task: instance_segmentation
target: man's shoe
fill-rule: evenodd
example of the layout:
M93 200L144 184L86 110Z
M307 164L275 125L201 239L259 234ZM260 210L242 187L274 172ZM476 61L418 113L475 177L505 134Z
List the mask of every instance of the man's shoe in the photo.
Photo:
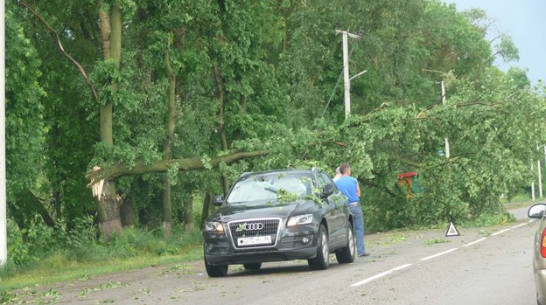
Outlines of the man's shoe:
M362 254L359 254L359 257L366 257L370 255L370 253L366 252Z

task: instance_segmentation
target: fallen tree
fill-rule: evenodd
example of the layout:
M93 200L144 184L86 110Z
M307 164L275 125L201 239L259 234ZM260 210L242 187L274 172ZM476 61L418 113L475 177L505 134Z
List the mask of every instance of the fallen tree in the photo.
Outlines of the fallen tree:
M269 154L270 150L262 150L264 151L244 152L236 152L225 155L217 156L208 160L197 158L189 158L166 160L158 160L149 164L142 162L138 162L132 167L125 165L116 165L104 167L95 166L92 171L88 172L86 176L90 181L88 186L92 187L101 181L127 175L138 175L150 173L155 173L166 172L171 168L175 167L182 171L196 170L203 169L210 167L217 167L222 163L229 164L245 158L251 158L263 156Z

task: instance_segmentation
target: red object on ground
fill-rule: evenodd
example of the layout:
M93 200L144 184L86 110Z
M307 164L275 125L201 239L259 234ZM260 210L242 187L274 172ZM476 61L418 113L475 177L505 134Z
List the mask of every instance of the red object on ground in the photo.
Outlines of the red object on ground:
M411 177L417 175L417 173L415 172L405 172L407 173L402 173L398 174L398 179L403 179L409 177Z

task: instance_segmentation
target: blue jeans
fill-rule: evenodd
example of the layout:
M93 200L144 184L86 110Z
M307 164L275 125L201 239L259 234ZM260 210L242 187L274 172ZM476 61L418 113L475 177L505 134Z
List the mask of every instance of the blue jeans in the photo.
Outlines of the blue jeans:
M354 207L354 203L349 203L350 211L352 215L355 228L356 241L357 247L357 254L362 256L365 252L364 239L364 223L362 209L359 203Z

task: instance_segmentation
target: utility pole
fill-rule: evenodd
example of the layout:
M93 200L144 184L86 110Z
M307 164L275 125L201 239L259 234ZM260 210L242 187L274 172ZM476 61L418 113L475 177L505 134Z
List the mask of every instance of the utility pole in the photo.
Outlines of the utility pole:
M546 144L542 144L542 146L544 149L544 163L546 166ZM539 177L543 177L541 176L543 175L539 176ZM539 158L538 158L539 160L541 159Z
M0 266L4 265L7 261L7 220L6 197L6 160L5 123L5 42L5 0L0 0Z
M436 82L436 83L441 85L441 97L442 105L445 105L446 101L446 96L445 83L442 79L440 82ZM445 150L445 154L446 158L450 158L450 148L449 143L447 135L444 139ZM423 71L442 74L440 75L445 76L445 72L439 71L438 70L422 69L422 71Z
M441 91L442 105L445 105L446 99L445 84L443 80L440 82L441 86ZM445 154L446 158L449 158L450 156L450 149L449 142L447 137L444 138L445 146Z
M543 196L542 180L541 175L541 164L540 160L537 160L538 179L539 193L539 198L542 198Z
M359 39L361 36L349 33L345 31L336 30L336 34L342 34L343 52L343 65L344 87L344 96L345 116L346 120L350 114L350 83L351 79L349 75L349 61L348 40L348 36L355 39ZM367 71L363 71L352 78L359 76Z
M531 200L535 201L535 179L533 179L533 183L531 183ZM534 166L534 163L532 159L531 160L531 172L533 172L535 170L533 164Z
M349 69L349 65L348 42L348 34L347 30L342 32L343 52L343 64L344 86L344 97L345 115L346 119L350 114L350 90Z
M540 157L538 157L537 160L538 179L539 193L539 198L542 198L543 196L542 178L541 171L541 164ZM540 147L537 142L536 151L537 149L537 155L541 154L539 149Z

